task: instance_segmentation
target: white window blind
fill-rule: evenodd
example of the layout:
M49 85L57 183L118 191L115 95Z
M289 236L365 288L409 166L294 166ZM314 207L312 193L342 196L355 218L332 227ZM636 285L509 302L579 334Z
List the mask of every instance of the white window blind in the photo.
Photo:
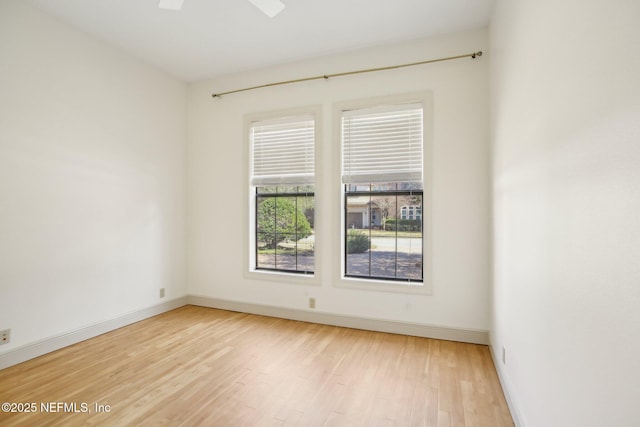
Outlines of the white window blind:
M252 169L251 184L255 186L262 185L302 185L313 184L314 180L315 158L315 125L313 116L306 115L284 119L254 122L251 126L250 133L252 152Z
M342 111L342 183L422 182L423 110L422 104L403 104L346 111Z

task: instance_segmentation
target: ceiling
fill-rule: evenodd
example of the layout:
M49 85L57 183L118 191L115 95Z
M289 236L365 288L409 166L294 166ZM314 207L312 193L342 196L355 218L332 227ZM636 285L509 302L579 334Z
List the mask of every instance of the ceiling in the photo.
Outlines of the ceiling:
M29 0L34 4L65 22L109 43L113 44L185 81L195 81L216 76L371 46L387 44L482 28L488 25L494 0L283 0L287 7L273 19L268 17L246 0L185 0L181 12L158 9L158 0Z

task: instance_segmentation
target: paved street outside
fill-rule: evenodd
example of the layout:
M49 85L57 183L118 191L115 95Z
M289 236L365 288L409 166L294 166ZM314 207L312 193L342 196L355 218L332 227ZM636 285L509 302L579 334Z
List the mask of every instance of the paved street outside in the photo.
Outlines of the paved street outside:
M422 250L420 238L397 238L398 252L395 251L396 239L392 237L372 237L372 244L375 248L367 252L347 255L347 275L413 279L422 279ZM260 254L258 257L259 265L264 268L272 268L305 271L314 270L314 255L296 255L274 254Z

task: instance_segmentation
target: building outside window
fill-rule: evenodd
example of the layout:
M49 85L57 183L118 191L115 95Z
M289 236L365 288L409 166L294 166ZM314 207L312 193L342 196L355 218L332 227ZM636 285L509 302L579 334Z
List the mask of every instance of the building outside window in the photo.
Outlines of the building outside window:
M421 206L417 205L413 205L411 206L402 206L401 211L401 219L405 220L409 219L410 220L414 220L414 219L418 220L421 219Z

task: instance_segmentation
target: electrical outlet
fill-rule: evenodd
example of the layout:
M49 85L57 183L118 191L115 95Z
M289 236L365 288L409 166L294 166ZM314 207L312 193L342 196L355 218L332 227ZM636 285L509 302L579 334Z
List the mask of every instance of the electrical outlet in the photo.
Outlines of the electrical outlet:
M505 364L506 364L506 350L504 346L502 348L502 363Z
M7 330L1 330L0 333L0 345L9 343L10 341L10 329L5 329Z
M315 298L311 297L313 298L309 298L309 308L314 309L316 308L316 302Z
M165 296L165 288L160 288L160 293L159 291L160 298L164 298Z

